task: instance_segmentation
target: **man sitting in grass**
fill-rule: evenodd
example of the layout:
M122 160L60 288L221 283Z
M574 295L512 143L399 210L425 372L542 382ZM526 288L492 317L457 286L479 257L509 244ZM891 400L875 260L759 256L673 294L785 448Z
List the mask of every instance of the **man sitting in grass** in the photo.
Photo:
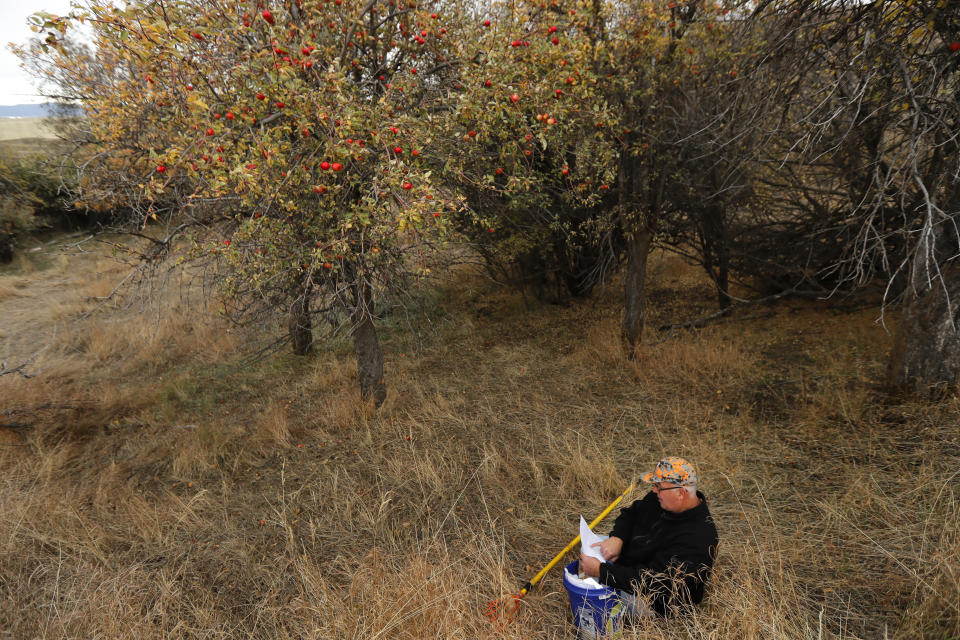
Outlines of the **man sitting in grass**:
M654 471L645 475L643 481L652 485L652 491L623 510L617 518L609 538L592 546L598 547L606 562L581 554L580 567L582 572L619 591L623 603L634 616L671 615L702 600L706 581L711 571L718 542L718 534L703 494L697 491L697 475L692 465L680 457L668 457L658 462Z

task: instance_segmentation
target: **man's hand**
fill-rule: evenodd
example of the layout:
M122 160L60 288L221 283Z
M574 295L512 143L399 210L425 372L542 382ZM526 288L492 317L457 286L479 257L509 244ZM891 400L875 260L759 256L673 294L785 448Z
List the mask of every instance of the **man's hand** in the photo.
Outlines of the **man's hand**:
M603 541L592 544L591 547L599 549L604 558L608 562L615 562L619 557L624 543L623 540L617 537L610 537Z
M580 562L580 571L584 573L587 576L597 578L599 577L599 570L601 563L598 559L582 554L581 553Z

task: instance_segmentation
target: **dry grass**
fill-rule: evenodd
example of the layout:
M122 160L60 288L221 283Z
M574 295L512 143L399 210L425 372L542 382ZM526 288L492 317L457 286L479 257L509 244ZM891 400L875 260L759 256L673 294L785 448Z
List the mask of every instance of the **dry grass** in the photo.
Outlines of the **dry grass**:
M400 333L383 332L390 393L379 413L359 404L351 352L339 344L302 360L279 353L248 364L242 351L263 336L231 329L195 307L172 299L166 313L99 312L71 324L39 364L45 373L33 379L0 378L3 420L30 424L0 433L0 577L0 638L567 638L572 636L568 607L556 568L524 602L518 618L500 634L484 618L485 603L518 588L575 535L577 517L595 514L637 474L663 454L680 453L697 462L723 541L706 603L685 619L646 622L624 634L626 638L942 638L960 633L960 500L955 489L960 450L960 401L890 403L876 392L889 339L866 312L841 315L808 304L784 303L762 318L738 319L648 346L631 362L619 353L616 291L566 309L536 306L463 273L438 299L443 308L419 351ZM701 312L703 284L694 270L661 256L651 324ZM62 297L61 323L113 288L90 276L77 298Z
M22 118L0 118L0 140L9 144L12 142L21 141L25 144L29 142L35 143L44 139L55 139L56 135L50 127L48 118L39 117L24 117ZM32 152L37 152L35 145Z

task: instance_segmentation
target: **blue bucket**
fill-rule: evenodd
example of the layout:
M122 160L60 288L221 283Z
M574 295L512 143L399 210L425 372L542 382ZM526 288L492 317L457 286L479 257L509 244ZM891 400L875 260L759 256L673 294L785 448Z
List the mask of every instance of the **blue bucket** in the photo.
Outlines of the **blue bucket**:
M568 575L576 576L578 572L578 561L573 561L565 567L563 583L568 593L572 615L580 638L616 637L622 632L625 609L614 589L605 586L600 588L586 588L574 584L569 580Z

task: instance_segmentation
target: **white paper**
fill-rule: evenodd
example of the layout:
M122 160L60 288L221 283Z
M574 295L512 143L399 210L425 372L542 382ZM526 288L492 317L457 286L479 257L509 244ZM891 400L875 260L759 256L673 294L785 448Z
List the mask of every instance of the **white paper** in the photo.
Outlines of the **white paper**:
M588 524L581 515L580 520L580 530L581 552L586 555L598 559L601 563L606 561L599 549L591 546L592 544L606 540L608 536L595 534L590 528Z
M580 578L575 574L570 573L565 567L564 571L567 580L571 583L581 588L596 589L603 589L606 587L601 584L593 577Z

